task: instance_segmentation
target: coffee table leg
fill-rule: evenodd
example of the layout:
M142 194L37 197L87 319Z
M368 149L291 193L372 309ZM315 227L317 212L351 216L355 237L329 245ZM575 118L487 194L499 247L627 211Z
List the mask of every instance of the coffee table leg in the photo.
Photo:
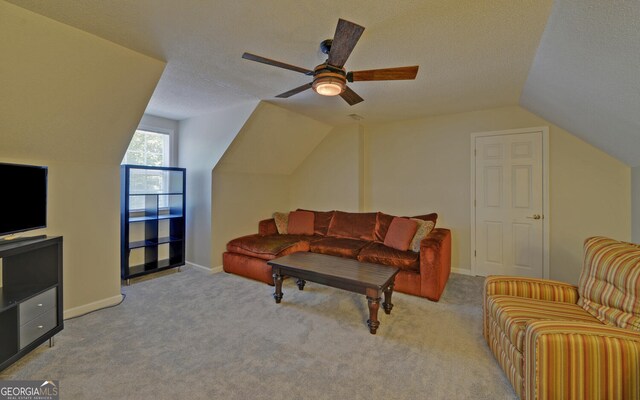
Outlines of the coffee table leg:
M369 313L370 315L367 321L368 326L371 334L375 334L380 324L378 320L378 314L380 299L380 293L377 291L367 289L366 293L368 302Z
M395 283L391 283L388 287L388 288L384 290L384 297L383 308L386 314L390 314L393 307L391 300L393 292L394 284Z
M301 292L304 288L306 281L302 279L297 279L297 284L300 291L301 289Z
M282 291L282 276L278 267L273 269L273 274L275 289L273 296L276 302L276 303L280 303L283 296Z

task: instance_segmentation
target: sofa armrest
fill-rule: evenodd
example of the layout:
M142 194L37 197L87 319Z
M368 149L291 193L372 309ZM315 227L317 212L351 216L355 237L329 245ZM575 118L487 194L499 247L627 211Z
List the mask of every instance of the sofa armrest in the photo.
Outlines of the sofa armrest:
M526 329L524 346L525 372L525 398L543 400L551 399L580 399L591 398L640 399L640 333L615 327L580 322L558 321L537 321L529 324Z
M278 233L274 218L270 218L270 219L261 220L259 223L258 231L259 235L264 236L276 234Z
M578 289L576 286L562 282L544 279L507 276L490 276L485 279L484 288L484 299L491 295L508 295L548 301L566 302L576 304L578 300Z
M443 228L435 228L421 241L420 250L420 279L421 283L420 288L422 296L434 301L438 301L443 291L449 276L451 268L451 230Z
M489 322L487 313L488 297L494 295L508 295L540 300L566 302L576 304L579 296L577 287L573 285L557 281L543 279L508 276L489 276L485 279L483 293L483 334L489 343Z

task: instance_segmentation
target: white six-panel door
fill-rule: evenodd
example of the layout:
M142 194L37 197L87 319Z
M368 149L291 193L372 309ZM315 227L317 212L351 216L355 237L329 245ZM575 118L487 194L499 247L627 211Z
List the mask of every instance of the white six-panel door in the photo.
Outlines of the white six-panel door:
M544 215L543 204L543 132L526 132L490 136L478 136L474 138L475 150L474 154L475 166L475 197L474 201L475 221L475 242L471 244L474 250L475 275L513 275L543 278L543 223Z

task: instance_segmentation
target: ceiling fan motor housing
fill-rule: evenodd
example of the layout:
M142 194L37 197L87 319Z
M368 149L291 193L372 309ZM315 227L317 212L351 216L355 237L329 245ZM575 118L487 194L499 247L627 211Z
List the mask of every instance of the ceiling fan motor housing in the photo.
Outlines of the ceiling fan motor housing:
M334 96L343 92L346 88L346 73L344 69L334 67L327 64L320 64L314 70L314 77L312 85L313 89L318 93L322 95Z

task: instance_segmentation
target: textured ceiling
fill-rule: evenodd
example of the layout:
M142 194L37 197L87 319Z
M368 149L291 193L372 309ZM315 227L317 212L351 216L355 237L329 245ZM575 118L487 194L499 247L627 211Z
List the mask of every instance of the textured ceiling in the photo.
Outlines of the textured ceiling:
M414 0L391 2L376 0L318 0L314 1L284 0L269 1L241 0L230 1L174 0L10 0L15 4L135 50L168 61L167 67L147 109L148 113L175 119L180 119L205 114L224 106L255 99L269 100L283 107L332 124L351 122L349 114L356 113L364 117L366 122L379 122L517 104L533 60L552 5L552 0ZM324 61L325 56L319 52L319 42L333 35L339 17L367 27L346 65L348 70L369 69L419 64L420 70L416 81L376 82L356 82L350 86L366 100L350 108L341 98L325 98L308 91L287 99L273 99L274 95L306 83L309 78L301 74L241 59L242 52L246 51L310 69Z
M631 166L640 166L640 1L566 0L556 0L523 92L521 104L533 112L571 132Z

